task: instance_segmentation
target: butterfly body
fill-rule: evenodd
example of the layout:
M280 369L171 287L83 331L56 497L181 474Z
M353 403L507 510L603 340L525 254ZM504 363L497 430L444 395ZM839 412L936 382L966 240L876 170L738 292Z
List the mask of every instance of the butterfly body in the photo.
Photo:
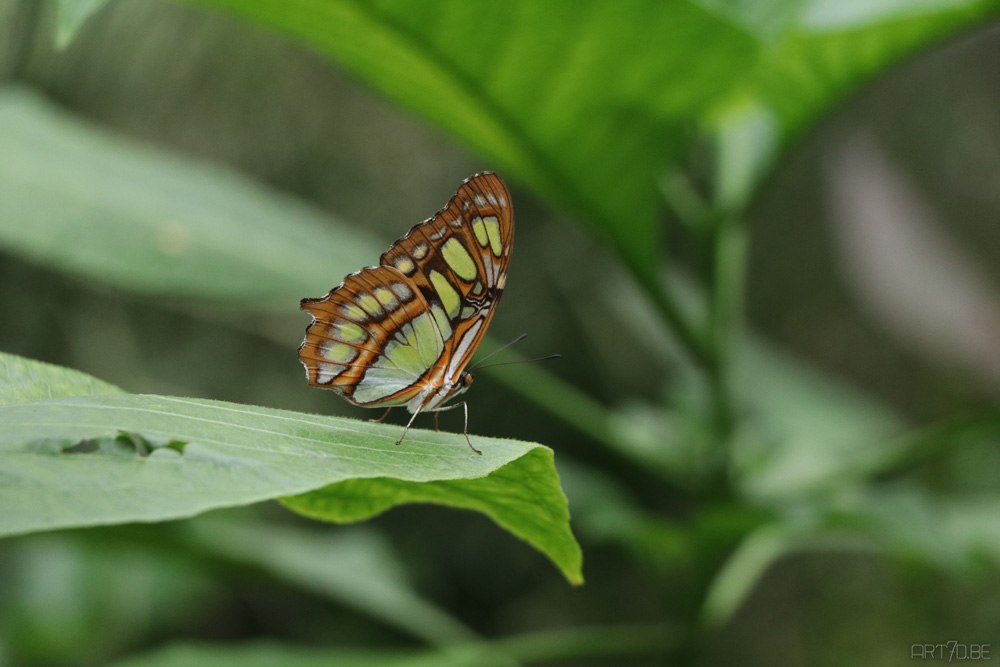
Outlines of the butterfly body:
M464 392L472 382L472 375L464 370L485 334L505 286L513 241L514 223L509 191L498 175L486 171L466 179L444 209L413 228L382 255L379 266L368 267L350 275L324 297L302 300L301 308L314 316L298 353L311 385L336 391L353 404L368 407L405 406L411 414L445 409L444 404Z

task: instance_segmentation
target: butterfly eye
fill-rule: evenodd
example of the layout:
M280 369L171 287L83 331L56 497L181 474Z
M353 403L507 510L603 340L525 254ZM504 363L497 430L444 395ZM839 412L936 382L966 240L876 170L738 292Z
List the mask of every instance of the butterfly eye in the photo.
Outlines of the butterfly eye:
M472 383L475 377L471 373L463 371L460 377L460 383L465 387L469 387Z

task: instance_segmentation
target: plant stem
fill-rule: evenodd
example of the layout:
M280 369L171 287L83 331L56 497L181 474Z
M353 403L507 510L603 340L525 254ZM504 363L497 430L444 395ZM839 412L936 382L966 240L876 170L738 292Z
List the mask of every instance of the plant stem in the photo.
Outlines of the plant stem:
M535 364L523 364L514 369L505 365L499 365L483 371L492 377L585 434L611 447L615 446L615 435L612 431L610 410L592 397ZM506 353L515 360L523 359L514 352Z
M710 339L706 332L697 328L683 312L673 295L665 288L658 272L640 270L632 266L628 266L633 276L649 297L655 307L681 344L685 347L695 362L707 372L714 373L717 365Z
M739 218L733 215L725 215L719 219L712 236L712 267L709 318L709 326L712 354L718 367L712 378L716 404L715 425L720 442L728 442L734 427L734 419L731 392L728 376L732 352L741 330L745 288L747 241L746 229Z

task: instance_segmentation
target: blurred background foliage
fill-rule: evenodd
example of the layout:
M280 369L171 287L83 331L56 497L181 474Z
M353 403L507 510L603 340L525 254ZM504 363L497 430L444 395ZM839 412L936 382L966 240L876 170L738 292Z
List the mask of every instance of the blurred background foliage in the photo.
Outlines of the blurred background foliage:
M321 295L446 201L462 178L496 168L513 188L518 223L516 261L491 339L504 342L526 331L525 357L562 352L562 362L485 373L470 396L473 432L542 442L553 449L585 556L586 586L573 590L544 559L478 515L421 506L401 507L359 527L316 527L271 504L169 524L65 532L7 540L0 545L0 665L93 665L129 656L135 664L510 664L512 660L561 664L910 664L911 645L951 641L1000 647L1000 412L1000 41L993 2L511 2L131 2L11 0L0 5L0 350L79 369L132 392L204 397L311 412L368 416L305 383L294 353L306 324L297 299Z

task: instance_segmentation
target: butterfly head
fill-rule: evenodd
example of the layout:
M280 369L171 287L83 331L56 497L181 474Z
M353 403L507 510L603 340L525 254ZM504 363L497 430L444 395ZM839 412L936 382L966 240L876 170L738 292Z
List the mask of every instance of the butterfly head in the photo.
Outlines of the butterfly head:
M471 385L474 379L473 374L467 371L462 371L455 382L447 386L445 399L449 401L455 397L465 392Z

